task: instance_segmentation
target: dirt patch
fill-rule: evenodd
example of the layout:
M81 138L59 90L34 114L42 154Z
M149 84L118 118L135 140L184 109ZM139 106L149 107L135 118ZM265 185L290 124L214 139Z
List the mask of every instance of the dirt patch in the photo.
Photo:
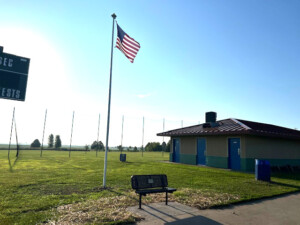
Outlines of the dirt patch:
M52 220L45 224L52 225L59 224L63 225L72 224L110 224L133 223L142 219L138 216L126 210L127 206L132 206L136 204L136 200L130 196L123 196L117 196L111 197L101 198L97 200L90 200L83 202L61 206L57 208L57 213L58 217L56 220Z
M173 193L175 194L171 197L173 197L175 201L176 201L183 204L200 209L205 209L220 205L225 205L232 202L240 199L240 196L226 193L213 193L206 191L191 189L185 188Z
M139 216L132 213L126 209L130 206L138 206L138 195L132 191L118 196L101 198L97 200L90 200L83 202L61 206L56 209L57 219L48 222L47 225L63 224L61 225L70 224L126 224L135 222L144 219ZM225 204L239 199L240 197L224 193L220 194L205 192L199 190L189 189L181 189L178 191L169 195L169 201L174 201L193 207L200 209L205 209L216 205ZM159 194L151 194L142 198L142 204L156 203L165 201L165 196L164 192Z

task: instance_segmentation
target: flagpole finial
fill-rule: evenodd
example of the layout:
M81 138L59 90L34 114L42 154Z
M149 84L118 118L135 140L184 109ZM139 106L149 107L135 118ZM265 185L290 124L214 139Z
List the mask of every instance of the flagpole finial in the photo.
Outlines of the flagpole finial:
M114 13L111 15L113 18L114 19L117 17L115 13Z

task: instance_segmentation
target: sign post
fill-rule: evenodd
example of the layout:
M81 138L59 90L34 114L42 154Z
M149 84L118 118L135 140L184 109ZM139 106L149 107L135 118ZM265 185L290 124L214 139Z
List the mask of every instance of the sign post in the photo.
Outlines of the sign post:
M6 53L3 52L3 47L0 47L0 98L8 99L12 100L25 101L28 75L30 60L29 58L22 57Z

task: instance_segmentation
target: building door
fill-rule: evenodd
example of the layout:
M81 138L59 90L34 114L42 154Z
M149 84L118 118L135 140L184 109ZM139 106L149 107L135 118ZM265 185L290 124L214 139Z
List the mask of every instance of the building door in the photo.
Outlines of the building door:
M180 162L180 143L179 139L173 139L173 162Z
M228 168L234 170L240 170L241 165L240 164L240 138L229 138L228 141Z
M197 139L197 157L196 161L197 160L196 164L198 165L198 164L202 165L206 165L206 139L204 138L201 138Z

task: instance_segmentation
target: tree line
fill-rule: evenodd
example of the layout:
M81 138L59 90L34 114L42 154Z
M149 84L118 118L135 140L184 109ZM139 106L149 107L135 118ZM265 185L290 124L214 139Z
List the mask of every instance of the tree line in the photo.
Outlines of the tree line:
M50 134L48 138L48 148L60 148L62 146L62 142L61 140L60 135L56 135L54 141L54 135L52 134ZM33 147L37 148L41 147L41 144L39 140L37 139L36 139L31 143L31 147Z
M161 144L158 142L151 142L147 143L147 145L145 147L145 151L159 151L170 152L170 141L167 142L169 143L164 142Z
M144 150L147 151L159 151L170 152L170 141L167 142L169 143L164 142L161 144L158 142L150 142L146 145ZM57 149L62 147L62 143L60 136L61 135L56 135L54 140L54 135L50 134L48 138L48 148L53 148ZM95 141L91 144L90 149L98 151L105 150L105 147L102 141ZM36 139L31 143L31 147L38 148L42 147L41 146L40 140ZM139 152L144 147L142 146L139 150L135 145L135 147L130 146L126 148L127 151ZM125 150L124 146L119 145L117 147L119 151ZM85 145L85 150L89 149L89 145Z

